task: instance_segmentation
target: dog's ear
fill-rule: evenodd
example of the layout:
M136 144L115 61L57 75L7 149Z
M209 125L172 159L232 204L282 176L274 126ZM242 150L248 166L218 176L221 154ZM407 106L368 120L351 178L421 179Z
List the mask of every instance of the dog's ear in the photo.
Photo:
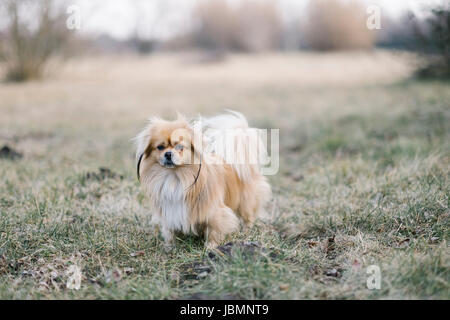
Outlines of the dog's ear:
M151 143L152 133L153 129L158 122L162 121L161 119L156 117L151 117L153 118L150 118L146 127L133 139L135 143L136 147L136 159L138 159L139 158L141 154L145 154L147 158L148 157L152 151L151 147Z
M133 139L135 143L136 147L137 172L138 178L139 180L139 172L141 161L149 156L152 151L151 140L151 136L155 121L158 121L158 118L149 118L149 122L145 128Z
M150 122L133 140L135 141L136 149L136 160L140 157L145 153L147 153L147 151L150 145L151 137L152 123Z

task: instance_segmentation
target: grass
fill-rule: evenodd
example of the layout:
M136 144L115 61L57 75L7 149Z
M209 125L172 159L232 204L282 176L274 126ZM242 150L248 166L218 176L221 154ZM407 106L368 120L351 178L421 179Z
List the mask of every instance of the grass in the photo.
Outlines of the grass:
M74 61L56 78L24 84L0 84L0 145L7 144L23 154L22 159L0 160L0 299L175 299L199 295L216 298L227 297L255 299L450 299L449 243L450 93L448 82L419 82L406 79L410 73L404 58L382 52L368 55L331 54L320 57L307 55L234 57L220 65L198 65L180 61L179 57L125 58ZM224 108L231 108L244 112L255 126L280 128L280 173L270 177L274 195L265 218L247 232L236 233L228 240L236 243L257 242L261 248L251 251L248 246L236 246L230 256L217 253L211 259L201 240L191 236L179 237L175 251L164 252L160 236L151 224L148 206L136 180L133 147L129 140L142 126L149 115L174 116L173 108L189 114L213 114ZM366 268L375 264L381 269L381 289L368 290ZM71 264L82 270L80 290L66 288ZM347 76L340 83L336 70L327 70L322 64L345 66ZM106 67L111 60L116 62L103 72L92 72L92 68ZM309 78L304 73L320 70Z

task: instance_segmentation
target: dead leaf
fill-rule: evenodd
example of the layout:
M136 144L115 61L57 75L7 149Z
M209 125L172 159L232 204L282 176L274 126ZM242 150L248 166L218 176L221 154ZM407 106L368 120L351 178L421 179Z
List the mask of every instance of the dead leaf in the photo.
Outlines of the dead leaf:
M114 269L114 270L107 272L105 281L107 282L105 283L115 282L120 282L118 281L122 280L122 272L118 269Z
M290 287L289 284L280 284L279 288L281 291L285 291L289 290Z
M307 242L309 248L315 247L318 243L319 242L311 240Z
M431 237L429 242L432 243L430 244L437 243L439 241L439 237Z
M323 249L327 255L328 255L334 251L335 247L335 236L331 237L324 241Z
M361 268L361 263L356 259L355 258L352 264L352 268L355 270L357 270Z
M397 249L401 249L405 248L409 246L410 240L409 238L404 238L406 239L401 240L396 247Z
M145 255L145 251L141 250L143 251L139 251L131 253L130 256L133 257Z

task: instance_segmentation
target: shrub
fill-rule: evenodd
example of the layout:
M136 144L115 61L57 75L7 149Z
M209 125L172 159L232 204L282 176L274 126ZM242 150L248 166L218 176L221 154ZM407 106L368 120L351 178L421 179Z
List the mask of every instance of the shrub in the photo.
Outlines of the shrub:
M279 48L282 31L282 23L274 1L262 2L251 0L242 2L233 8L226 0L217 0L215 1L201 1L194 10L194 18L195 24L194 29L190 37L192 46L219 52L230 51L256 52Z
M267 51L280 48L283 29L280 15L274 2L243 1L241 5L236 12L237 20L239 31L237 35L237 49L244 51L251 52Z
M414 29L417 24L421 24L421 21L415 21L414 14L410 11L406 11L399 16L400 17L383 16L383 28L378 33L377 46L384 48L416 51L418 49Z
M305 27L306 38L311 49L319 51L340 50L368 49L373 47L375 40L375 33L367 28L366 23L367 18L364 7L354 1L350 2L343 2L339 0L315 0L310 2L306 12L307 16L307 23Z
M426 63L417 72L417 76L423 78L450 78L450 5L442 6L432 9L430 17L424 22L425 26L416 25L416 35L423 52L426 58Z

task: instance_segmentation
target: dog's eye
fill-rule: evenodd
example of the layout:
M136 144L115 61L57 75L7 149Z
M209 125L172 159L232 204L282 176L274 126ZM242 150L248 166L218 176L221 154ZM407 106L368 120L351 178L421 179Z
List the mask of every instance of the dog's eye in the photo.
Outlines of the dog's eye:
M160 145L156 148L159 150L164 150L165 149L164 145Z
M175 146L175 149L179 151L182 151L184 147L182 146L184 145L179 144Z

